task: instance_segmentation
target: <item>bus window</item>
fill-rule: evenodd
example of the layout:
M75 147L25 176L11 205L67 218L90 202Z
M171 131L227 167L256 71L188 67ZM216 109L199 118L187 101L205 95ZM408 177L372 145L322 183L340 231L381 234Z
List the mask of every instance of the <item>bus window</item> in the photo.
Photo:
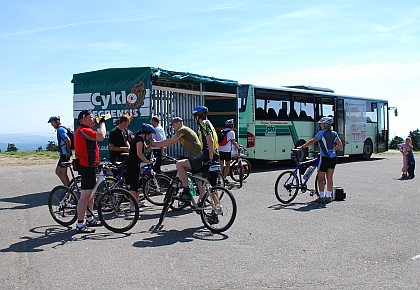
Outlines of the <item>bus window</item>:
M239 90L238 99L238 104L239 112L245 112L246 110L247 99L248 97L249 85L243 85L237 90Z
M313 121L314 119L314 109L313 98L312 96L304 95L294 95L293 98L294 102L294 107L296 114L296 119L302 121Z
M256 109L257 107L255 114L256 120L260 120L264 119L269 120L288 120L288 109L290 108L289 95L284 92L279 91L275 91L259 88L255 88Z
M377 107L376 102L366 101L366 122L369 123L376 123L377 121L377 114L376 109Z

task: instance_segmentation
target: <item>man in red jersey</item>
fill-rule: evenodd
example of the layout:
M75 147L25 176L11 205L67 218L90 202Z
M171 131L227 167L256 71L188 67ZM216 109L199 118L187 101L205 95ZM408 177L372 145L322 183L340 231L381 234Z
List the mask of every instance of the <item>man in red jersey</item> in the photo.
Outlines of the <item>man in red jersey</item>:
M94 201L92 194L93 189L96 183L96 173L97 165L99 162L99 149L97 141L104 141L106 134L106 130L104 117L99 122L99 127L96 131L91 128L96 124L94 118L91 112L87 109L80 112L78 116L78 121L79 125L74 135L74 145L77 159L79 160L79 173L81 176L81 195L77 207L78 223L77 221L76 231L82 233L90 233L96 231L87 227L101 226L100 222L96 221L91 214L87 211L87 207L92 210L93 209ZM86 212L86 224L84 220Z

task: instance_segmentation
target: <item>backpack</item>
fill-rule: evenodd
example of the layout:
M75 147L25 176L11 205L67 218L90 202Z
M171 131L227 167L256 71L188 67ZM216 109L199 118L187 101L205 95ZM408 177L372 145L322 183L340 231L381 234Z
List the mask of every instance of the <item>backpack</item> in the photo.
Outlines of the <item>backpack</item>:
M218 134L217 133L219 146L223 146L227 144L230 140L227 140L227 133L231 131L232 130L223 130L225 129L221 130Z
M339 201L344 201L346 198L346 193L343 188L339 187L335 187L333 190L334 198L334 200Z
M72 130L69 128L65 126L60 125L59 127L62 127L67 130L67 136L69 137L71 145L70 148L70 150L74 150L74 134L73 130ZM57 135L60 139L62 137L57 133Z

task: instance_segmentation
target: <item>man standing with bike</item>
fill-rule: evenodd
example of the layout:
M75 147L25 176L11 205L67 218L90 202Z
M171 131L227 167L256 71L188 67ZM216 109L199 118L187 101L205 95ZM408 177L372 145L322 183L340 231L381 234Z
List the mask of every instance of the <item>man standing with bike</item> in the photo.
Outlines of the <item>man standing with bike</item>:
M130 150L130 146L128 134L128 130L127 129L130 123L130 116L127 114L122 114L119 119L118 125L110 131L109 136L109 146L110 159L113 164L117 161L124 162L124 157L120 153L126 152L127 154Z
M92 193L96 183L96 175L97 165L99 162L99 152L98 141L104 141L106 134L105 117L100 117L98 130L93 130L92 127L96 124L92 113L87 108L79 113L78 118L79 125L75 133L74 137L76 156L79 161L79 173L81 176L81 195L77 207L77 213L78 219L76 229L77 232L84 233L90 233L96 231L87 227L94 227L101 226L100 222L96 221L91 214L87 211L88 206L91 211L93 210L94 201ZM86 223L84 222L85 214L86 212Z
M337 161L337 156L336 151L342 147L342 143L337 133L331 129L334 120L330 117L323 117L317 122L320 124L321 130L309 141L301 146L297 147L297 149L302 149L311 146L317 142L319 142L320 152L320 160L318 170L318 178L319 198L314 202L321 203L332 202L333 178L334 171ZM325 188L324 183L325 178L327 186L326 195L324 192Z
M60 179L64 186L68 186L70 181L67 172L67 167L60 166L62 162L68 162L72 156L71 145L71 141L68 135L68 129L61 125L60 116L53 116L49 118L48 122L56 129L57 133L57 139L60 157L57 165L55 173Z

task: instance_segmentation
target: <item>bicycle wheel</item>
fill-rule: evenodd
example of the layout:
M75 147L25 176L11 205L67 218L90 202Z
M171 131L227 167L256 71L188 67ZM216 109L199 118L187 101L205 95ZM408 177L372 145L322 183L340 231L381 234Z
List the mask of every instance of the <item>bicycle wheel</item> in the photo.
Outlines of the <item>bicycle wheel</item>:
M237 182L240 182L239 176L238 164L238 160L234 160L231 165L229 174L232 179ZM251 171L251 165L249 161L245 159L242 159L242 170L243 174L242 175L244 180L250 175Z
M225 185L225 180L222 173L220 172L218 172L217 183L218 187L219 186L225 187L226 183Z
M81 176L77 176L71 180L68 186L73 193L75 193L77 198L79 199L80 198L81 190Z
M199 208L202 221L205 227L209 229L211 232L218 233L224 232L230 228L235 220L236 216L237 208L236 201L232 193L228 189L219 186L215 186L208 191L206 193L199 205Z
M277 199L282 203L286 204L291 202L296 196L298 192L299 188L299 181L294 171L286 171L282 173L278 176L278 177L275 184L275 194Z
M136 224L139 217L139 210L137 201L131 193L124 189L118 188L114 188L103 194L98 205L98 216L105 228L109 230L117 233L121 233L129 230ZM134 205L135 209L134 211L130 211L130 205Z
M238 160L238 166L237 170L238 170L239 183L239 187L240 189L243 185L244 175L244 173L242 161L241 159L239 162Z
M172 181L164 197L164 203L159 219L159 224L162 224L163 221L167 212L173 201L173 197L174 193L177 189L177 187Z
M49 211L53 219L59 224L65 226L69 226L75 222L77 218L77 206L78 200L76 196L70 189L71 188L61 185L56 187L50 192L48 200L48 205Z
M100 201L102 197L108 189L115 188L120 188L120 184L119 184L117 179L110 177L106 177L106 179L104 180L99 184L95 194L94 201L94 209L98 209L98 206ZM103 207L104 208L105 204Z
M155 176L148 179L143 185L143 193L146 199L151 203L155 205L161 206L164 205L164 201L165 193L167 192L171 182L171 178L163 174L156 174Z

